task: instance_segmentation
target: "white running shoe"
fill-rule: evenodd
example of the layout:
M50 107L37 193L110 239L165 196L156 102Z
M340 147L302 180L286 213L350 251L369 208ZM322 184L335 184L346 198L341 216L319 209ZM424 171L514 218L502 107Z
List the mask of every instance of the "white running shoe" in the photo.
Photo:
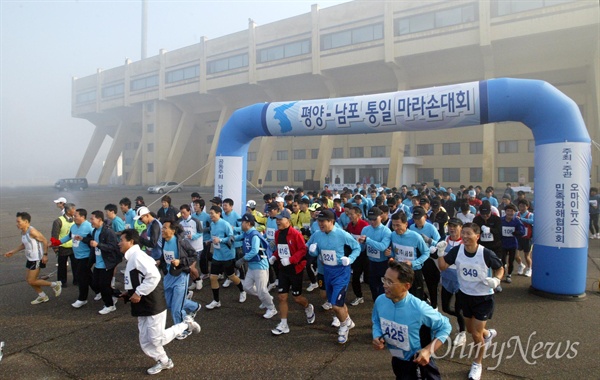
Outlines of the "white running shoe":
M526 265L522 263L518 265L517 272L518 275L523 275L524 273L524 269L525 271Z
M195 281L194 282L193 281L189 287L188 285L188 290L196 290L197 285Z
M116 305L118 301L119 298L117 297L112 297L113 305Z
M106 307L106 306L98 312L99 314L104 315L108 314L112 312L116 311L116 307L114 306Z
M465 343L466 345L466 332L464 331L460 331L456 336L453 342L453 346L458 347L463 346Z
M345 324L339 327L338 334L338 343L343 344L345 344L348 340L348 338L349 330L355 327L355 323L351 320L350 319L350 324L348 325Z
M189 316L193 319L195 319L197 313L199 312L201 308L201 304L199 302L198 305L197 309L189 314Z
M247 297L247 293L245 291L241 291L243 292L240 292L239 298L239 302L241 303L245 302Z
M271 283L273 284L269 284L267 288L267 289L269 292L276 288L277 287L276 283Z
M189 300L191 300L194 294L193 291L188 291L186 295L186 299Z
M203 282L202 280L198 280L196 281L195 282L196 287L195 289L197 290L201 290L203 287Z
M332 304L329 302L326 302L320 306L325 310L331 310L332 308Z
M221 303L214 300L212 302L205 306L207 310L208 309L211 310L215 308L219 308L221 307Z
M357 297L357 298L353 300L350 304L353 306L358 306L360 304L364 303L364 298L362 297Z
M469 380L479 380L481 379L482 371L482 365L477 363L472 363L472 364L468 377Z
M222 286L225 288L229 287L232 283L232 281L228 278L223 282Z
M315 321L316 317L314 309L314 305L310 304L305 308L305 312L307 319L307 323L309 324L313 324Z
M94 296L94 301L98 301L102 299L102 297L101 293L97 293L95 297Z
M163 364L159 361L158 360L156 365L148 369L147 372L150 375L154 375L159 373L164 369L171 369L175 366L170 358L167 363Z
M62 283L59 281L57 281L55 286L52 287L53 291L54 289L55 295L56 297L60 296L62 291Z
M489 335L488 337L484 337L484 345L486 350L490 348L491 345L493 340L497 335L497 331L494 329L489 329Z
M79 308L87 304L88 301L87 300L83 301L79 300L76 300L72 305L72 307L77 308Z
M33 305L47 302L49 301L49 297L47 295L45 296L38 296L35 300L31 301L32 306Z
M331 321L331 326L334 327L339 328L341 324L338 318L336 317L338 316L334 316L332 322Z
M201 332L201 328L199 324L193 319L191 315L185 317L184 322L188 324L188 330L190 333L197 333Z
M527 268L525 271L525 276L527 277L531 277L532 273L532 272L531 268Z
M318 283L312 283L306 288L307 292L311 292L319 288Z
M186 329L180 334L175 337L178 340L183 340L185 339L192 334L188 329Z
M262 316L266 319L270 319L278 313L278 311L274 308L270 309L267 309L266 313Z
M272 334L277 336L282 334L286 334L290 332L289 325L288 327L287 323L280 322L277 326L276 328L271 330Z

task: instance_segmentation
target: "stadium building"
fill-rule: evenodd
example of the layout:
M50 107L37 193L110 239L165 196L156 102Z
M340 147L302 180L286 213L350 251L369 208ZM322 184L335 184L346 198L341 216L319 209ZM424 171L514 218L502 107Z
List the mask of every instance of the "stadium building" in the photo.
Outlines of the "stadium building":
M356 1L321 9L313 4L311 12L261 26L249 20L248 29L169 52L161 50L157 56L105 70L86 77L73 79L72 116L89 120L96 127L76 176L85 178L106 136L113 140L97 183L107 184L115 169L124 185L147 185L163 181L188 179L185 184L208 186L214 185L214 157L221 128L236 109L259 102L316 99L391 92L504 77L537 79L549 82L577 102L592 140L600 141L600 91L599 6L596 0L482 0L474 1ZM521 123L505 122L449 130L318 137L263 137L254 140L249 149L247 179L255 186L300 185L306 180L352 183L359 181L387 182L390 186L438 180L445 185L476 184L503 187L506 182L534 185L534 143L531 131ZM592 184L599 183L599 148L592 147Z

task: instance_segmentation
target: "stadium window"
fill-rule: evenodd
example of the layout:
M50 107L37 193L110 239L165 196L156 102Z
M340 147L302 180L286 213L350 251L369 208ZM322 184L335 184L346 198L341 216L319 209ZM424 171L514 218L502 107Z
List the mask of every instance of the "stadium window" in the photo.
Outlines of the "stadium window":
M385 146L372 146L371 149L371 157L385 157L386 151Z
M238 55L226 58L211 61L207 62L207 74L213 74L221 72L235 69L248 66L248 54L246 53L244 54Z
M483 142L470 142L469 149L470 147L470 154L483 154Z
M417 144L417 156L423 156L434 155L434 144Z
M421 168L417 170L417 181L420 182L432 182L434 179L434 172L433 168Z
M293 151L294 157L294 159L306 159L306 150L302 149L298 149Z
M528 152L530 153L534 153L535 151L535 140L528 140Z
M518 168L516 167L499 167L498 170L498 181L501 182L518 182Z
M288 151L286 150L280 150L276 152L277 156L277 160L288 160Z
M147 172L154 172L154 167L153 163L147 163Z
M251 181L253 176L253 170L247 170L247 181Z
M364 157L364 148L362 147L350 147L350 158L360 158Z
M154 125L153 123L149 123L148 122L146 131L149 133L154 132Z
M265 182L271 182L272 180L272 172L271 170L267 170L265 177Z
M504 141L498 141L498 153L518 153L518 141L516 140L508 140Z
M276 173L277 178L277 182L287 182L288 180L288 171L286 170L277 170Z
M483 169L479 167L477 168L470 168L470 183L482 182L483 170Z
M304 170L294 170L294 182L301 182L305 180L306 180L306 171Z
M311 149L311 158L313 159L317 159L318 157L319 151L318 147L317 149Z
M332 153L332 157L330 158L343 158L343 148L333 148Z
M460 155L460 143L443 143L443 155Z
M148 143L147 146L147 152L149 153L154 152L154 144L152 143Z
M383 39L383 24L379 23L337 32L326 34L321 37L321 50L327 50L377 40Z
M442 175L443 181L444 183L451 182L460 182L460 168L443 168L442 171Z

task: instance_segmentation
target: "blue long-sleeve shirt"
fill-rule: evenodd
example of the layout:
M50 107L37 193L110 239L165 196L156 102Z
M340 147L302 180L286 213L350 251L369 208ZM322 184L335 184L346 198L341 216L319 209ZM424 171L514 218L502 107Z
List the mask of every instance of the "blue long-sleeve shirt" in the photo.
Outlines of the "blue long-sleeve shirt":
M408 229L404 234L400 235L395 232L391 234L392 256L398 261L411 261L413 270L420 270L425 262L430 256L429 248L419 233Z
M367 255L370 261L377 262L383 262L389 258L385 256L384 252L390 245L392 231L381 223L379 226L375 228L370 225L366 227L362 230L362 235L366 235L366 242L365 240Z
M435 227L434 225L429 222L426 222L423 227L420 228L415 225L417 224L413 224L409 226L409 229L425 236L432 239L432 242L427 245L431 246L435 246L440 239L441 237L438 231Z
M430 327L434 337L444 343L451 332L451 326L448 318L433 309L430 305L408 293L403 299L395 303L383 294L379 296L375 302L372 314L372 321L373 325L372 334L374 339L383 337L390 352L393 356L406 361L412 360L415 354L422 348L420 342L419 332L422 325Z
M261 247L260 240L259 236L253 236L251 240L249 249L244 248L244 260L248 262L248 266L249 270L267 270L269 267L269 263L265 253L260 252ZM242 242L246 239L247 235L256 230L253 226L251 229L243 233L240 238L236 237L236 242L239 238ZM257 261L256 262L255 258L259 253L264 256Z
M514 249L518 248L518 242L517 237L523 236L525 233L524 225L522 223L519 219L515 217L508 221L507 222L506 217L502 217L502 239L501 237L502 244L502 248L509 249Z
M135 222L134 218L136 215L136 213L134 209L130 209L124 214L125 220L125 228L128 229L134 228Z
M225 261L235 259L235 249L233 243L234 237L233 230L230 224L222 219L220 219L216 223L212 221L210 227L211 233L211 237L217 237L220 239L220 243L216 244L213 243L213 259L217 261Z
M329 233L325 233L319 230L312 234L307 244L310 256L319 256L321 261L325 264L325 268L328 266L342 266L341 258L345 256L345 245L349 246L352 250L351 254L348 256L350 260L350 264L352 264L360 254L360 246L356 240L348 233L336 225L333 228ZM317 249L313 252L310 251L310 247L313 243L317 243Z
M203 241L208 243L211 239L210 230L210 226L211 220L209 214L203 211L199 213L194 213L193 216L197 218L202 223L203 233Z
M222 217L225 221L229 223L232 227L234 234L237 235L242 233L241 226L241 217L237 212L232 210L229 214L223 212ZM242 246L242 245L241 241L237 241L234 243L235 248L238 248Z
M73 224L71 227L69 234L60 239L61 243L65 243L70 240L72 240L73 236L79 236L84 237L89 235L93 232L93 227L89 221L84 221L81 225ZM89 258L90 252L90 246L82 241L73 240L73 244L72 248L75 258L80 259Z

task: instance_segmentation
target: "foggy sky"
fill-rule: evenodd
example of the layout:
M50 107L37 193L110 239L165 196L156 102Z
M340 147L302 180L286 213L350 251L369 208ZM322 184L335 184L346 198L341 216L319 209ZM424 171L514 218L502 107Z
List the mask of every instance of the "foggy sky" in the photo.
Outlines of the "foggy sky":
M123 65L126 57L138 62L141 52L141 1L20 1L0 0L0 187L25 184L51 185L59 178L75 176L94 129L94 125L85 120L71 117L72 77L83 77L94 74L98 68L106 69ZM311 11L311 4L317 3L322 8L345 2L325 0L265 1L174 1L164 2L148 0L148 57L155 56L161 48L170 51L199 42L202 35L210 39L247 29L248 18L252 18L258 26ZM91 184L97 181L101 165L112 140L107 139L88 175Z

